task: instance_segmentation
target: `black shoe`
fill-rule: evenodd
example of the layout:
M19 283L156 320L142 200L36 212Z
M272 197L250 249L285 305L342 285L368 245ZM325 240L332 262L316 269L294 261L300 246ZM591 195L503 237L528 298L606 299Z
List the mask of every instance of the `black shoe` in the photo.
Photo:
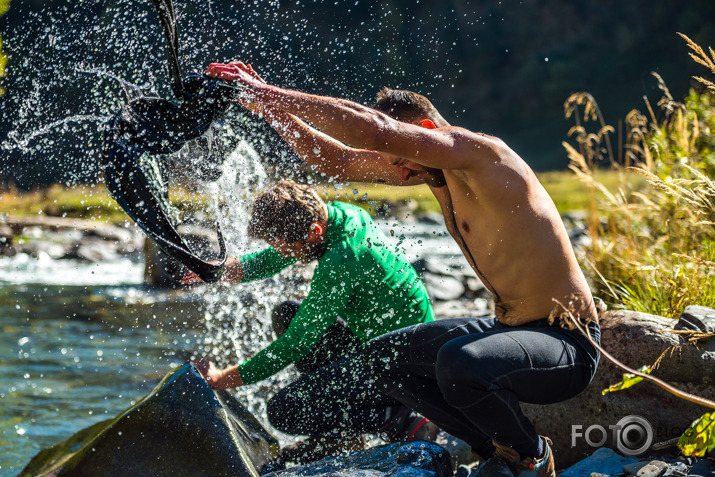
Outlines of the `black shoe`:
M507 446L494 442L496 450L495 456L486 461L478 470L475 477L556 477L553 455L551 449L551 441L548 437L543 437L545 446L544 456L538 459L530 458L521 459L519 453Z
M419 440L423 440L433 442L440 430L436 425L423 416L405 407L401 407L396 411L394 411L381 430L381 437L387 442L401 442Z

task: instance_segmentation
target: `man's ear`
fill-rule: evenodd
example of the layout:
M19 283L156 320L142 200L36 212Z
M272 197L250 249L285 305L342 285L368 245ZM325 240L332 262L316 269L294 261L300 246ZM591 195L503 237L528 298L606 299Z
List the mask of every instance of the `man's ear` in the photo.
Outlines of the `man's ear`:
M436 127L434 123L430 120L429 119L425 119L420 122L420 126L430 129L436 129Z
M323 236L324 231L324 227L319 223L315 222L310 225L309 231L308 240L314 240L318 238Z

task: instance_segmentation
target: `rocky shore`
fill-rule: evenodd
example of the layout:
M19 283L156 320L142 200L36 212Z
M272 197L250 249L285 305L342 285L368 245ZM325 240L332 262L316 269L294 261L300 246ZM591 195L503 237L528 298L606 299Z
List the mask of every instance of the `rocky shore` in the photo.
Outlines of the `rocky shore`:
M614 475L658 476L665 475L715 475L713 460L678 457L675 441L694 419L705 413L707 409L676 397L649 383L644 383L624 391L602 395L601 390L621 380L622 371L602 357L597 375L586 391L566 402L548 406L524 405L524 411L535 424L539 432L550 436L554 442L554 453L563 477ZM602 344L614 357L634 368L661 360L652 374L688 392L715 400L715 339L707 336L715 332L715 309L690 306L678 320L625 310L608 311L601 318ZM100 224L92 221L46 217L0 217L0 256L26 255L60 260L71 259L90 263L129 257L137 261L145 261L145 282L158 287L173 284L163 271L161 255L134 226ZM491 296L460 254L449 251L418 258L413 264L424 280L433 301L437 317L484 316L492 314ZM572 240L577 248L590 240L579 216L564 217ZM341 464L337 460L327 473L336 472L357 476L367 472L352 456L351 464ZM636 438L618 434L612 429L624 426L625 418L628 425L645 420L646 424L636 429ZM439 217L429 215L411 220L420 223L443 227ZM197 240L209 240L214 234L194 229L183 231L195 235ZM386 452L398 461L411 452L397 447ZM306 283L310 281L311 267L307 266L297 276ZM695 343L689 341L689 333L700 333L706 337ZM643 443L648 440L647 448L633 455L632 450ZM304 470L310 475L323 475L315 470ZM432 469L425 472L432 476L442 471Z

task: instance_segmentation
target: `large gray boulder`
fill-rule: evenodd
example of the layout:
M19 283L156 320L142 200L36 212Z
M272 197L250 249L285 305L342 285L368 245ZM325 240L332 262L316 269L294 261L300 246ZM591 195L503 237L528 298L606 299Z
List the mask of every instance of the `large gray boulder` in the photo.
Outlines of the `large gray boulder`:
M653 444L659 443L679 437L696 418L709 411L704 407L679 398L648 382L642 382L628 389L603 395L601 391L620 381L624 372L602 356L598 370L592 382L584 392L572 399L558 404L545 406L524 404L522 408L535 425L539 433L551 437L554 442L554 454L558 468L565 468L593 453L594 448L585 437L587 432L592 443L602 440L603 433L596 427L589 431L590 426L600 426L606 431L607 440L602 445L618 450L617 431L608 427L633 421L633 436L621 436L620 446L630 450L638 449L639 444L635 441L630 444L622 439L637 440L639 432L644 436L648 430L627 416L642 416L652 428ZM651 374L685 391L711 400L715 399L715 337L699 342L697 346L688 343L686 336L673 333L667 330L700 328L703 332L715 323L715 310L702 307L688 307L679 321L649 314L623 310L606 312L601 318L602 346L618 360L634 369L644 365L651 365L663 356L659 366Z

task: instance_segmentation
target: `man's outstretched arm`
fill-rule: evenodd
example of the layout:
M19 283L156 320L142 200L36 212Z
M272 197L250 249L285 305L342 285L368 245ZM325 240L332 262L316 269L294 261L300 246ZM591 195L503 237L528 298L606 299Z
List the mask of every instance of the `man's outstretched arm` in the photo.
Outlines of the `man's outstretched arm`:
M295 263L296 259L292 258L283 258L273 247L269 247L261 251L240 256L241 257L229 257L226 262L224 274L219 281L234 283L248 282L265 279L278 273L287 267ZM182 284L190 284L203 281L193 272L188 269L184 277L181 281Z
M334 139L309 125L295 116L277 108L266 108L260 113L284 139L302 160L319 171L340 181L353 182L374 182L395 185L415 185L421 182L417 177L406 180L401 179L398 167L393 164L396 158L374 151L352 148Z
M441 169L470 169L475 167L475 160L480 157L497 156L499 140L454 127L431 129L395 120L377 110L343 99L313 95L293 90L289 90L265 83L247 66L239 62L227 64L212 63L205 73L210 76L234 81L244 88L238 100L250 109L255 103L260 107L283 110L315 126L327 135L354 148L378 152L410 160L426 166Z

